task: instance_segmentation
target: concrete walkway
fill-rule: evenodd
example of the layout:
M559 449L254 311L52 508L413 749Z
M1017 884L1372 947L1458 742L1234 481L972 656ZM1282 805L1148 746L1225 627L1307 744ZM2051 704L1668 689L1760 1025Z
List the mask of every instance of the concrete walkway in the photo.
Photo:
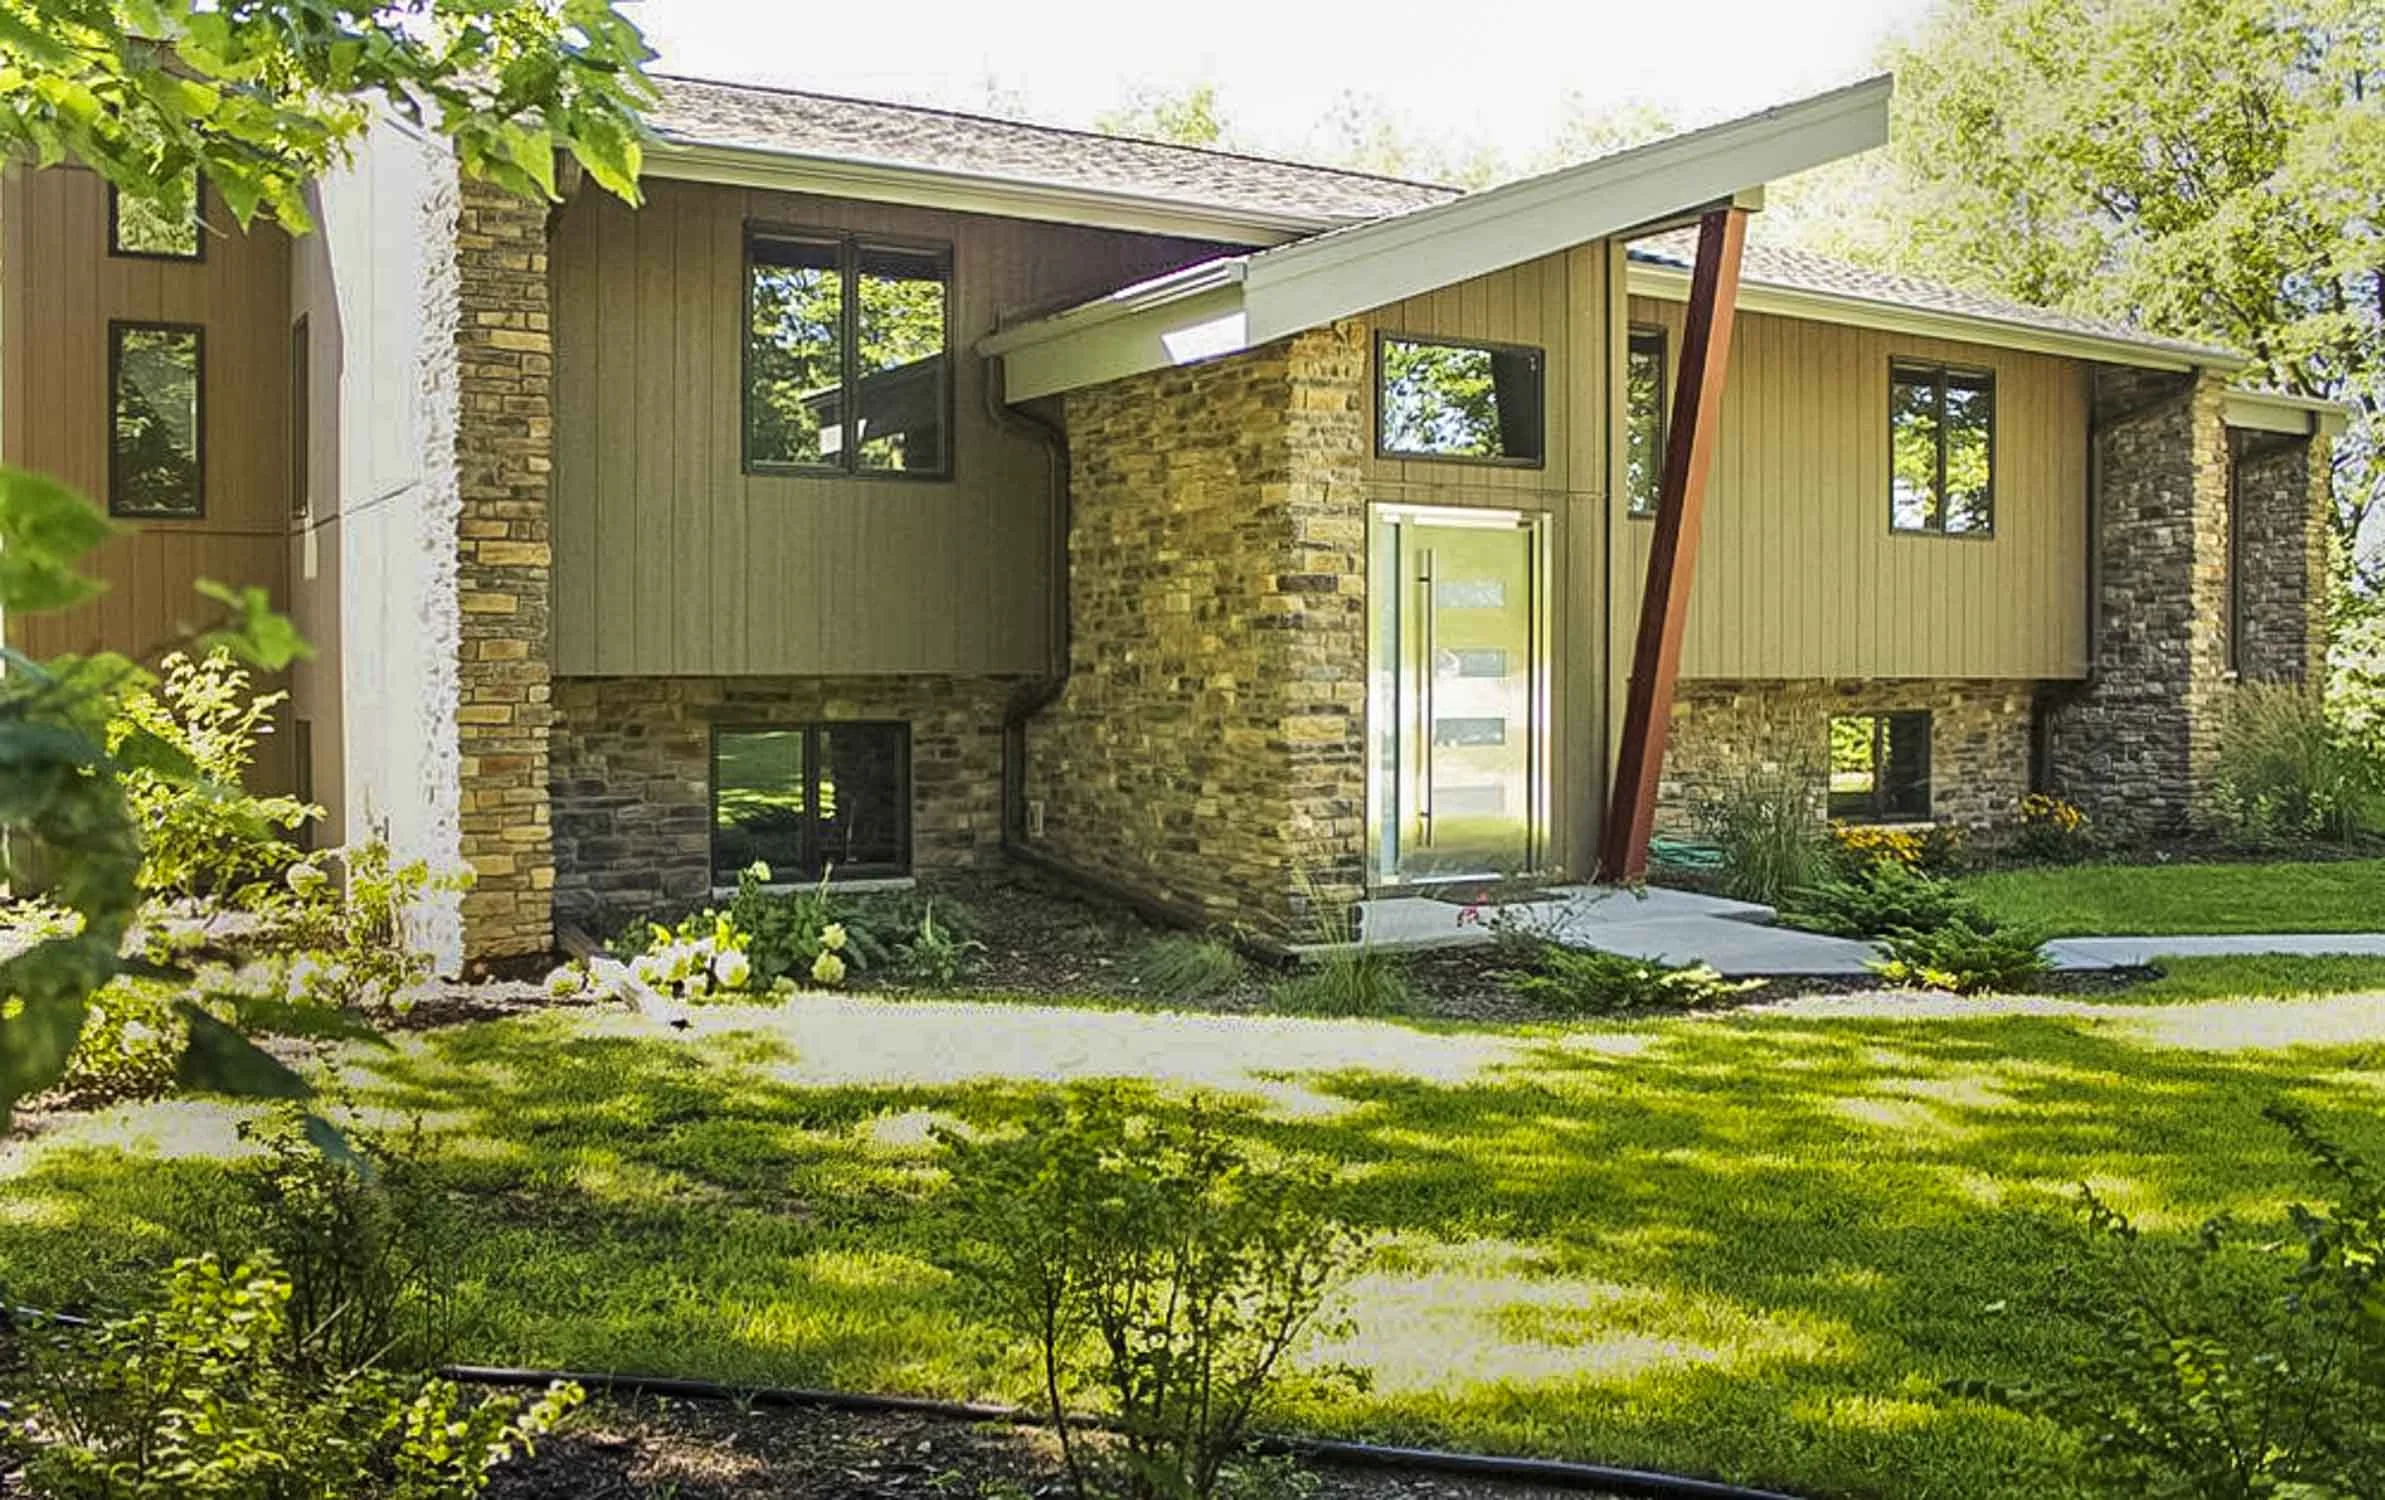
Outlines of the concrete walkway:
M1652 887L1640 892L1588 886L1553 887L1532 900L1479 908L1415 895L1367 901L1362 922L1367 939L1377 947L1410 951L1488 944L1505 925L1572 946L1676 963L1705 962L1727 976L1764 975L1852 976L1866 974L1879 952L1869 943L1779 927L1772 907L1686 891ZM2142 965L2159 956L2252 955L2385 955L2385 933L2350 934L2212 935L2066 938L2049 942L2045 951L2056 969L2099 969Z

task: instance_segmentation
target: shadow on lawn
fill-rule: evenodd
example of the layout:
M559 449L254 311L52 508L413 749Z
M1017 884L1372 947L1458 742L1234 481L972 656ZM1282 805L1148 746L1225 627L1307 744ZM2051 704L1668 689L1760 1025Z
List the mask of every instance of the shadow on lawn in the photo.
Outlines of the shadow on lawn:
M1311 1107L1266 1114L1252 1128L1272 1144L1344 1163L1343 1211L1385 1246L1352 1295L1359 1333L1336 1354L1374 1367L1375 1391L1303 1417L1339 1432L1665 1467L1830 1494L1996 1496L2062 1449L2049 1429L1941 1393L1945 1378L2020 1376L2073 1348L2080 1330L2040 1314L2033 1300L2076 1243L2063 1197L2082 1178L2155 1222L2181 1227L2223 1207L2259 1217L2307 1185L2300 1165L2258 1112L2281 1094L2372 1121L2385 1048L2213 1054L2151 1049L2110 1028L2024 1017L1947 1024L1761 1017L1550 1039L1459 1082L1359 1070L1298 1075ZM927 1124L997 1124L1047 1084L1022 1078L808 1087L784 1037L588 1035L549 1016L430 1034L356 1076L358 1101L375 1112L424 1116L453 1142L444 1171L479 1232L459 1279L472 1305L468 1358L957 1395L1023 1395L1025 1356L977 1320L935 1257L952 1233ZM129 1267L238 1226L220 1215L223 1166L77 1150L39 1154L0 1203L0 1268L14 1263L21 1298L105 1294Z

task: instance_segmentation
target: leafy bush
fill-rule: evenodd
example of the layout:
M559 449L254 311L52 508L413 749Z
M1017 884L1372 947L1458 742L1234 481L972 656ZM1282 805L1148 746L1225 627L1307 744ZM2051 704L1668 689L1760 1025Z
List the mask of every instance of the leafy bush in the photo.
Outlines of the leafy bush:
M2275 1105L2267 1113L2294 1138L2333 1186L2336 1201L2329 1209L2291 1208L2284 1228L2253 1236L2223 1216L2183 1243L2150 1243L2124 1215L2083 1189L2084 1253L2067 1272L2058 1311L2097 1330L2082 1352L2028 1386L1971 1383L1957 1388L2075 1430L2082 1440L2090 1481L2113 1496L2172 1496L2216 1500L2296 1496L2311 1500L2385 1494L2385 1184L2372 1166L2319 1134L2302 1115Z
M949 988L957 984L974 964L974 955L985 950L982 941L960 935L951 924L938 922L933 898L925 902L914 935L901 946L900 957L902 972L909 978L937 988Z
M289 1282L287 1361L295 1368L322 1376L380 1365L425 1370L445 1360L453 1343L455 1318L453 1268L464 1247L461 1225L431 1181L419 1131L401 1139L359 1141L351 1153L321 1151L298 1113L284 1108L241 1126L241 1136L259 1145L261 1154L238 1173L259 1224L261 1241Z
M2303 838L2343 841L2385 826L2385 751L2374 738L2357 735L2334 715L2318 690L2283 684L2241 684L2231 696L2220 726L2213 806L2220 824L2239 842L2256 846Z
M1920 985L1959 994L2006 992L2024 989L2050 969L2040 934L2028 930L1979 925L1959 917L1929 931L1903 930L1887 934L1880 944L1887 957L1871 966L1893 983Z
M2062 798L2034 792L2023 798L2019 807L2019 820L2005 843L2005 852L2016 858L2037 863L2062 864L2079 862L2094 851L2094 837L2091 821L2081 809Z
M434 873L425 860L397 861L383 838L375 837L299 861L287 868L282 888L260 894L253 902L271 944L291 951L285 977L293 998L337 1009L406 1011L432 975L435 960L419 927L419 912L434 893L460 892L471 884L470 872ZM342 878L334 879L325 866L337 866Z
M742 870L727 914L747 939L756 988L768 989L783 977L831 988L842 983L850 972L883 967L891 961L904 929L892 930L850 916L825 875L813 887L789 892L769 891L770 869L758 861Z
M1079 1500L1101 1493L1100 1457L1073 1440L1062 1414L1081 1392L1098 1391L1122 1435L1120 1489L1132 1500L1206 1500L1219 1493L1225 1468L1294 1382L1286 1357L1321 1321L1326 1299L1357 1261L1359 1238L1329 1214L1322 1167L1255 1159L1236 1138L1238 1117L1195 1102L1179 1121L1161 1116L1147 1096L1096 1085L1039 1098L1016 1134L980 1139L940 1133L967 1230L954 1258L996 1318L1039 1351L1044 1395ZM1355 1379L1344 1371L1307 1377L1333 1384Z
M1144 947L1132 963L1132 977L1140 992L1168 1002L1185 1003L1213 1000L1229 995L1244 983L1249 969L1239 949L1228 939L1212 934L1176 934L1161 934Z
M1720 889L1727 895L1740 900L1777 905L1787 893L1825 878L1835 857L1834 846L1815 808L1812 780L1794 770L1758 769L1740 776L1698 811L1701 833L1721 851Z
M1845 876L1793 891L1788 898L1787 921L1807 930L1850 938L1877 939L1899 931L1932 932L1959 921L1984 932L1994 925L1982 907L1951 882L1922 872L1900 861L1891 859L1873 862Z
M1761 986L1761 980L1728 981L1708 964L1677 965L1605 952L1577 950L1554 942L1542 944L1529 969L1503 972L1498 976L1518 993L1561 1015L1601 1015L1652 1009L1687 1009L1720 1003Z
M751 939L730 916L709 908L683 919L675 928L656 924L649 927L646 948L631 960L628 971L641 985L668 998L693 1002L709 1000L737 1001L767 990L751 957ZM821 965L825 967L843 943L842 934L831 930ZM842 976L841 967L820 982L831 983Z
M250 694L250 676L228 650L217 649L196 660L178 652L164 658L162 678L122 693L107 729L107 747L114 754L139 734L176 751L184 764L171 775L147 765L132 765L123 774L124 791L140 831L142 857L138 880L145 896L184 899L226 895L278 873L298 852L282 835L297 829L321 811L294 798L253 796L243 787L262 739L271 732L273 712L287 693Z
M582 1398L577 1386L555 1386L527 1410L511 1397L468 1403L454 1384L365 1369L317 1375L288 1363L290 1283L264 1258L228 1272L213 1256L178 1261L163 1278L160 1306L83 1331L63 1331L33 1347L12 1408L0 1422L0 1446L20 1454L29 1493L51 1500L464 1500L485 1490L490 1469L549 1430Z
M172 1091L188 1028L180 1012L174 988L159 982L119 976L92 997L81 1034L57 1088L80 1105L158 1097Z

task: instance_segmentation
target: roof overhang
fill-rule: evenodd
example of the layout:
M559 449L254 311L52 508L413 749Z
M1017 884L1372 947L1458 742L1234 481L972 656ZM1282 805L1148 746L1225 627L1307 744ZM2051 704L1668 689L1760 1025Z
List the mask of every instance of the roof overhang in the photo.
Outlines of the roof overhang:
M1736 303L1741 312L1782 316L1958 342L2171 371L2210 369L2225 373L2243 368L2248 361L2225 351L2189 349L2165 342L2050 328L2018 320L1916 307L1910 304L1766 282L1744 273ZM1676 267L1635 261L1626 272L1631 294L1667 300L1687 300L1690 274Z
M753 147L665 139L648 144L644 158L645 175L757 189L803 193L1257 246L1276 245L1357 221L1211 204L894 162L782 152Z
M2348 425L2353 409L2345 403L2278 392L2236 389L2226 392L2224 403L2224 422L2229 428L2286 435L2340 437Z
M1839 90L1445 203L1195 267L990 335L977 348L1004 361L1004 397L1017 401L1234 352L1571 247L1679 220L1688 211L1735 202L1772 180L1878 146L1886 141L1891 80L1884 75Z

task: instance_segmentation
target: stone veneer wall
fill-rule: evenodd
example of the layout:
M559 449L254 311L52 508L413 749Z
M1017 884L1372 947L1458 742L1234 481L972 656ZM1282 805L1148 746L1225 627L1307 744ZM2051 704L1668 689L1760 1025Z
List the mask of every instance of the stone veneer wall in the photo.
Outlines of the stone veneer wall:
M1837 714L1930 710L1932 820L1973 829L2013 822L2029 783L2034 685L2024 681L1927 680L1683 681L1676 692L1659 792L1658 829L1667 834L1695 836L1699 810L1750 771L1788 771L1810 778L1817 813L1827 806L1828 719Z
M2097 494L2094 499L2096 596L2091 623L2094 653L2090 678L2054 708L2047 765L2053 789L2084 808L2104 831L2142 838L2190 827L2209 792L2220 712L2227 689L2228 460L2220 379L2105 367L2095 377Z
M2235 432L2231 437L2236 467L2237 671L2244 681L2311 682L2322 677L2326 648L2324 617L2330 563L2329 498L2329 446L2325 440Z
M552 948L551 893L554 877L548 802L550 699L548 490L552 455L550 298L547 277L546 208L468 178L463 185L456 243L458 282L456 457L461 506L457 523L458 695L460 854L476 875L463 903L465 954L475 959L547 953Z
M1003 763L1002 718L1017 681L1006 678L906 677L803 678L572 678L557 681L552 749L556 914L565 920L606 921L684 908L705 901L710 890L710 746L714 725L771 725L844 720L904 720L910 724L913 864L922 873L975 867L999 858Z
M1069 395L1066 413L1072 468L1071 674L1062 697L1030 725L1027 796L1042 807L1041 848L1068 865L1203 915L1283 931L1298 921L1302 873L1320 888L1352 892L1364 884L1366 382L1370 360L1364 327L1347 322L1217 361L1135 376Z

